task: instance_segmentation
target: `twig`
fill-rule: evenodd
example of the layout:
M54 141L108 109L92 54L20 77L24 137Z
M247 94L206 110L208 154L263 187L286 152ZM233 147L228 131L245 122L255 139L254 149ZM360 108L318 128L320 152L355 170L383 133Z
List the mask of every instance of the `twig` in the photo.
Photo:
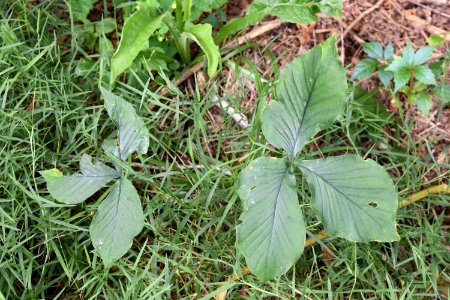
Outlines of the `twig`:
M364 17L372 12L381 6L384 1L385 0L379 0L378 2L371 7L360 14L355 20L350 23L344 32L343 35L345 37L355 25L359 23Z
M399 203L399 207L402 208L407 206L428 196L432 194L439 194L443 193L450 194L450 187L446 184L442 184L440 185L434 186L408 196L407 195L407 199L401 200ZM307 238L304 244L304 248L312 247L316 242L316 240L325 240L328 236L325 231L322 230L316 234L314 239L312 238ZM234 276L228 276L226 282L230 282L238 280L241 277L245 275L251 274L251 270L246 266L242 271ZM227 294L227 290L226 290L215 296L215 300L224 300ZM223 285L220 286L223 287Z
M229 102L227 100L223 99L224 100L219 100L218 96L214 95L213 98L213 103L220 108L224 110L242 129L245 129L249 127L248 121L245 115L241 113L238 111L236 112L233 107L231 107Z
M436 14L438 14L445 17L450 18L450 15L439 11L433 8L428 7L428 6L423 4L416 1L411 0L407 0L405 1L399 1L402 2L409 2L414 4L423 8L431 11Z
M231 41L225 45L225 48L234 47L238 46L249 40L251 40L267 32L275 29L281 26L284 23L280 20L274 20L261 26L254 28L254 29L243 36L239 37L236 42L236 40Z

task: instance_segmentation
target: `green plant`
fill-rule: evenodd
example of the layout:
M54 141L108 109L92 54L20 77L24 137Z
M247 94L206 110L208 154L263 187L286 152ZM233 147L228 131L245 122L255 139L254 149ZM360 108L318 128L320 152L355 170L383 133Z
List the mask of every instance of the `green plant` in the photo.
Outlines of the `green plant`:
M70 176L64 176L57 168L40 172L46 181L49 192L57 200L66 204L78 204L86 200L112 180L116 180L113 186L101 197L102 201L100 205L90 227L90 234L93 244L106 266L110 266L119 258L126 253L131 246L133 237L137 235L142 229L144 220L143 212L137 191L127 177L130 170L124 164L133 152L146 153L149 145L149 133L142 120L136 113L133 107L126 101L106 90L102 89L108 114L116 125L118 130L117 142L111 139L106 139L102 147L115 168L111 168L100 162L93 163L91 156L85 154L81 157L80 166L81 172Z
M176 0L173 7L165 5L161 5L158 1L143 2L139 2L137 11L132 14L126 21L123 28L121 41L111 60L111 84L115 78L129 67L143 49L148 48L148 40L158 28L166 27L181 59L185 63L191 63L191 51L190 40L195 41L202 49L206 55L208 60L208 75L211 77L215 74L219 66L220 60L220 55L219 50L212 37L212 26L209 24L193 24L191 19L192 1L186 1ZM158 51L157 47L150 45L154 51Z
M308 51L287 66L276 85L275 96L278 101L273 101L262 113L262 131L268 142L277 148L282 148L287 155L285 158L261 157L254 160L239 175L239 195L243 201L244 211L241 216L242 223L237 228L237 243L239 250L243 253L250 268L261 280L268 280L284 273L291 268L302 253L306 231L301 208L298 202L295 174L295 169L299 169L304 175L311 190L311 205L328 234L359 242L376 241L391 242L399 239L396 228L397 195L391 179L387 172L372 160L349 154L313 160L303 160L297 156L307 143L317 132L330 126L340 115L346 100L347 82L344 69L340 64L334 36L323 43Z
M378 77L385 88L391 91L391 81L393 81L393 94L398 92L405 95L408 103L417 105L418 109L427 116L432 106L432 94L438 95L442 99L446 98L444 92L448 88L444 81L442 85L438 84L436 78L442 75L444 71L443 65L445 60L441 59L433 63L429 63L436 43L434 38L431 42L434 46L425 46L415 53L410 42L408 42L402 53L402 56L394 56L394 46L390 42L384 49L380 43L376 42L371 42L363 44L363 51L370 57L360 61L355 67L352 75L352 79L357 80L365 78L378 71ZM441 95L438 91L442 91Z

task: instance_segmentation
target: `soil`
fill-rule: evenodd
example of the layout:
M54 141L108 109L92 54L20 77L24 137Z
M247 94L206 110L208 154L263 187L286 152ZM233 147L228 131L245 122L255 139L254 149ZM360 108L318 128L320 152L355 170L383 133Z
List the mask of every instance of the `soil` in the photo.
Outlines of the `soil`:
M299 25L288 23L283 23L276 29L269 31L253 40L263 47L267 45L270 52L274 57L279 58L278 63L281 70L289 62L307 50L322 42L332 34L337 34L339 42L338 46L343 64L347 67L349 76L353 68L358 61L366 57L362 50L362 43L368 41L377 41L384 45L393 42L397 56L410 40L415 50L426 45L426 38L435 33L450 32L450 0L357 0L343 1L343 18L335 18L320 16L317 22L307 25ZM450 106L444 107L438 105L439 100L435 97L432 109L428 116L422 115L414 105L402 104L405 119L413 124L411 136L418 145L426 144L430 147L420 147L421 153L425 159L448 165L450 161ZM263 76L267 74L271 65L271 61L269 57L251 49L246 51L245 56L256 65ZM256 86L249 80L242 80L248 92L242 107L252 110L256 107ZM242 16L249 1L232 0L224 8L229 18L234 15ZM233 93L242 88L234 79L235 75L232 68L225 68L223 72L226 84L225 91ZM387 92L380 91L377 96L389 111L393 112L396 118L400 120L399 109ZM380 85L375 75L359 82L365 88L370 90ZM445 44L436 48L432 57L437 57L447 53L450 45L450 34ZM438 172L432 171L429 176L423 179L427 181L449 170L445 168L437 168ZM274 18L267 18L255 27L260 27L267 23L274 22ZM261 60L267 60L261 65Z

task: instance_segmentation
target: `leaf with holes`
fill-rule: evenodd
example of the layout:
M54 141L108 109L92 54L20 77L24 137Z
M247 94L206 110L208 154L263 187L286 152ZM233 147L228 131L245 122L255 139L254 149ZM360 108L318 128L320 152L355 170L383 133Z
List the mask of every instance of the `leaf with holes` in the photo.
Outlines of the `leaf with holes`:
M244 211L240 218L242 222L237 229L237 243L240 250L244 255L251 270L262 280L268 280L285 273L295 262L303 251L305 235L305 228L302 213L298 202L294 175L292 169L284 159L262 157L253 161L240 175L240 184L239 193L244 205Z
M143 212L138 194L131 182L127 178L123 178L117 181L109 195L102 202L98 208L90 227L90 233L93 244L103 261L106 267L109 267L129 250L132 244L133 237L137 235L143 228L144 220Z
M136 113L135 109L129 103L105 89L101 88L102 93L105 98L105 103L107 111L110 117L114 122L118 128L119 142L119 158L125 161L132 153L136 151L142 154L147 152L149 145L149 133L143 121Z
M334 36L323 43L306 52L300 57L289 64L283 72L276 87L276 93L278 101L273 101L269 107L262 114L262 127L264 135L271 144L285 150L290 158L294 157L314 135L322 129L328 127L340 114L346 99L347 83L345 71L340 63Z
M396 229L396 212L398 205L397 195L391 179L386 171L373 160L364 160L355 155L344 155L335 157L297 162L298 166L306 177L312 192L311 205L324 225L326 232L331 235L345 238L352 241L365 242L373 240L387 242L395 241L399 239Z
M316 1L294 0L285 1L271 0L255 0L248 9L246 13L251 14L257 11L265 11L265 13L276 16L283 20L288 22L305 24L317 21L316 14L320 12L328 16L340 16L342 13L342 1L338 0L326 0Z
M120 175L117 171L99 162L95 163L92 163L92 157L88 155L83 155L80 162L80 166L81 172L70 176L63 176L61 172L55 169L40 171L40 174L43 176L47 183L47 188L54 199L67 204L77 204L84 201L112 180L119 177Z

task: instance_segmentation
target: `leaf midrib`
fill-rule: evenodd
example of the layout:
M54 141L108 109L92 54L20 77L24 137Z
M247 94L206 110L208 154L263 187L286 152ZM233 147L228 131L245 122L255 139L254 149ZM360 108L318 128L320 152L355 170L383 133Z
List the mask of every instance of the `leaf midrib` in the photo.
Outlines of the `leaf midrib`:
M277 192L275 197L276 201L274 201L274 211L272 215L272 221L271 236L268 249L265 260L267 263L269 255L269 254L271 250L274 233L275 223L275 217L277 209L278 203L279 202L278 200L281 190L283 184L287 174L288 174L289 169L290 168L285 166L285 171L283 175L281 181L280 179L280 184Z
M363 206L362 206L355 202L343 193L330 182L322 176L311 169L305 166L306 165L299 164L300 168L303 168L312 173L321 179L325 182L346 199L351 202L351 203L357 207L365 214L370 218L377 223L378 223L376 219L374 218L363 209Z
M306 104L303 111L301 119L300 125L297 130L296 136L294 138L294 147L293 151L289 155L292 160L293 156L297 153L293 153L295 152L297 143L300 137L300 133L303 126L306 113L307 110L311 101L311 96L315 87L316 83L322 67L322 59L321 61L314 77L313 86L312 84L311 88L308 93ZM303 73L306 75L305 65L302 62Z

